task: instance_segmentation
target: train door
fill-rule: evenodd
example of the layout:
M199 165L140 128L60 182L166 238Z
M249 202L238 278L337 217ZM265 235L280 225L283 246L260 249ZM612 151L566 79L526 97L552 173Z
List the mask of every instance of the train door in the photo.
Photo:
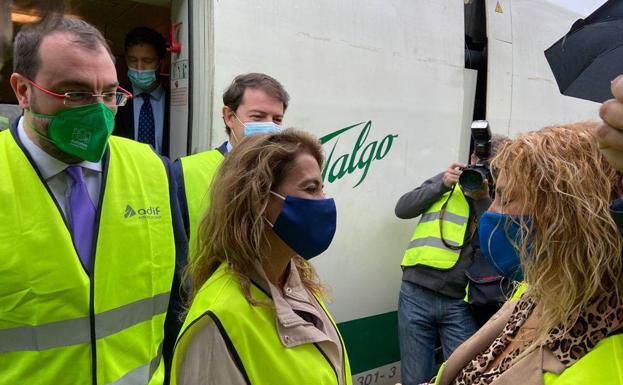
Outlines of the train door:
M188 151L189 126L192 119L190 106L191 88L191 67L190 58L191 50L189 44L190 40L189 15L191 4L188 0L172 0L171 5L171 70L170 86L171 94L170 114L171 124L171 157L174 158L186 155Z
M210 136L212 121L213 102L212 93L213 62L212 47L213 36L212 29L212 1L176 0L171 0L171 24L172 28L171 41L172 46L171 97L171 159L208 149L211 145Z

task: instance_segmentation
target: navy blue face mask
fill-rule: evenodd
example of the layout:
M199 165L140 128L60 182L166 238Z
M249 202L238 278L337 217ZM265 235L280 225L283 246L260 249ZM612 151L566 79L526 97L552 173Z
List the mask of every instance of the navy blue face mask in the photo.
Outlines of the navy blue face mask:
M486 212L480 217L478 229L481 251L492 267L502 276L508 279L519 281L523 280L523 274L520 263L519 251L518 246L523 242L529 242L522 232L521 228L518 223L520 217L491 212Z
M284 200L282 209L273 226L273 231L294 251L306 260L310 259L324 252L330 245L336 230L336 207L333 199L308 199L292 196L284 197L271 191L271 193Z

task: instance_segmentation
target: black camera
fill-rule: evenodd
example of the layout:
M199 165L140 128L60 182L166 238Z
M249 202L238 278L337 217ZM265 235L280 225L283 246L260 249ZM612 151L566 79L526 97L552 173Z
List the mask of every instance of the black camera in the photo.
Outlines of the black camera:
M473 141L474 154L479 158L479 163L470 165L463 170L459 178L459 185L464 192L473 192L481 189L485 180L492 181L489 165L489 160L491 153L491 131L488 121L484 120L474 120L471 126L471 133Z

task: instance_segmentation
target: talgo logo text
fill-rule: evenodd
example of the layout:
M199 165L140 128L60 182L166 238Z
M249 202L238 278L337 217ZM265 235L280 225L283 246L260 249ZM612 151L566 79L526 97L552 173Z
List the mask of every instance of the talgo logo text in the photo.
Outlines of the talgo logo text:
M386 157L391 150L394 140L399 136L390 134L385 136L380 142L377 140L367 142L372 126L372 121L368 121L355 124L335 131L320 138L320 143L324 145L333 141L333 146L327 158L325 166L322 173L323 180L327 180L332 183L348 174L352 174L358 171L362 174L358 181L353 187L354 188L360 185L366 177L372 164L376 160L381 160ZM335 153L338 142L344 133L356 127L362 127L358 137L351 152L345 154L339 155Z
M161 219L161 212L159 207L151 207L135 209L129 203L125 209L124 216L126 219L137 216L140 219Z

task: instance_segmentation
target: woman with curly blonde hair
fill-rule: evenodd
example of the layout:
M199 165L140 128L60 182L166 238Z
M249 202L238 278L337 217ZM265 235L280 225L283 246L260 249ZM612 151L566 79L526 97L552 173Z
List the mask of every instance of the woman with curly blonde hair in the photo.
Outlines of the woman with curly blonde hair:
M351 384L351 376L345 349L337 328L321 298L324 290L308 260L327 250L337 226L334 200L325 198L321 173L323 158L321 147L317 139L302 131L288 129L281 132L247 137L224 160L212 185L210 206L200 225L195 253L186 271L191 284L191 305L176 344L171 379L172 383L200 385L223 384Z
M617 174L600 153L589 122L565 126L555 126L524 134L504 144L492 162L496 177L496 196L491 208L481 217L479 229L482 251L501 274L517 279L523 279L527 288L518 300L508 302L484 327L457 349L440 370L435 384L470 385L543 384L548 385L623 384L623 265L621 236L609 210L611 195L616 188Z

